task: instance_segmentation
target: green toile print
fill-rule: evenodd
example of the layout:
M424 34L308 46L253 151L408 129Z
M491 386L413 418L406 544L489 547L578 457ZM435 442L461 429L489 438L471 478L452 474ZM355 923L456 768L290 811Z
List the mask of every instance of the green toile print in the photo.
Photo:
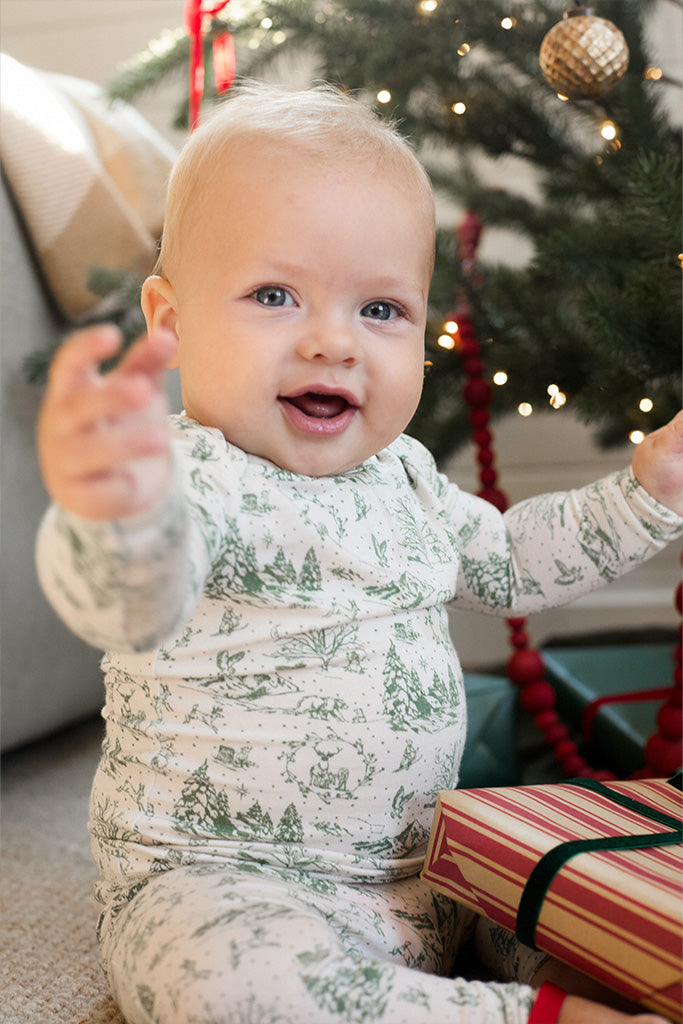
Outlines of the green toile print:
M425 853L430 830L418 822L414 821L408 823L400 833L375 840L365 840L354 843L354 847L359 853L363 853L379 859L396 861L413 857L417 853Z
M242 497L242 511L253 515L268 516L277 510L277 506L269 499L268 490L263 490L260 494L250 493L245 493Z
M392 803L391 817L400 819L404 818L406 805L416 797L415 791L406 793L403 786L400 786L398 790L395 794Z
M306 695L297 703L294 714L305 714L308 718L326 720L347 721L351 719L348 713L349 707L348 703L339 697L312 695ZM365 721L364 717L354 716L353 721ZM364 713L359 709L361 715Z
M352 623L343 625L315 630L282 639L279 649L273 656L283 663L291 663L290 667L297 668L320 662L321 669L326 670L333 664L347 665L355 671L364 650L358 642L358 627ZM270 633L274 640L280 640L280 628L276 624Z
M264 698L271 698L283 695L299 692L300 688L292 679L276 672L274 673L260 673L252 675L223 675L214 679L209 678L200 684L204 688L213 690L220 696L247 708L254 703L259 703L260 711L267 712L271 710L264 702Z
M214 635L230 636L237 631L245 628L245 624L243 618L232 607L228 606L223 612L218 629Z
M383 707L390 720L392 729L399 731L407 729L417 731L420 727L417 723L428 723L435 709L427 698L419 675L416 670L408 668L398 654L393 641L389 646L383 670L384 688Z
M286 556L282 547L280 547L272 563L266 565L265 570L278 584L290 585L295 583L297 579L297 572L291 560Z
M368 596L390 604L398 609L416 608L429 602L433 597L433 585L431 581L426 581L415 574L403 571L398 577L387 584L379 585L375 584L364 587L364 592Z
M241 771L256 766L257 762L251 760L250 756L253 748L250 744L243 747L237 747L221 744L214 758L214 760L230 770Z
M210 709L206 709L198 704L194 704L185 716L182 724L187 725L199 722L215 734L218 735L223 720L224 710L222 706L218 704L214 704Z
M184 831L199 834L229 835L234 834L236 830L231 818L227 796L216 787L209 775L206 759L187 779L182 788L180 796L173 809L177 827Z
M320 591L322 587L322 576L317 556L315 551L311 546L306 554L302 568L298 578L299 587L304 590L315 592Z
M284 752L278 756L286 762L283 776L287 781L295 783L305 797L315 795L326 803L351 800L360 788L370 783L376 771L376 755L365 750L361 740L351 741L329 728L327 735L308 734L302 740L284 741Z
M462 570L468 587L486 607L504 607L509 601L511 592L510 569L509 558L494 551L487 552L486 558L475 558L462 554L461 559Z
M206 760L190 777L183 786L180 798L173 807L174 818L178 827L183 831L198 835L231 836L246 841L263 840L273 843L298 843L303 841L302 819L295 804L289 803L276 825L269 811L263 809L259 800L253 801L247 810L231 814L228 798L224 791L217 787L209 776L208 765ZM230 760L229 748L222 747L226 757L215 759L222 764ZM227 767L237 769L234 762Z
M405 744L404 751L399 766L395 771L406 771L412 767L419 758L419 752L412 740L408 739Z
M583 570L578 566L568 565L558 558L554 560L557 570L557 574L554 578L553 582L559 586L569 586L583 578Z
M618 532L611 521L607 519L608 529L599 523L592 508L587 502L581 509L583 530L579 542L582 550L595 565L603 581L609 582L616 577L615 563L619 553L619 547Z
M322 964L313 962L302 969L301 977L309 993L320 1008L335 1014L350 1024L373 1024L384 1019L389 995L393 986L394 970L390 965L384 965L378 962L331 968L323 960Z
M397 503L395 511L397 522L401 528L401 546L407 550L407 561L417 562L424 566L438 567L448 564L453 558L453 547L448 532L444 529L445 521L439 521L439 532L431 525L424 522L418 506L406 499Z

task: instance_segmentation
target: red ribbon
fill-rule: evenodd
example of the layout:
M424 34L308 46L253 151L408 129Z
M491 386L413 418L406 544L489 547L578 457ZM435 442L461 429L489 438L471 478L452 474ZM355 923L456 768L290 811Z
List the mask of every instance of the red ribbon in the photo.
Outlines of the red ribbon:
M199 125L201 102L204 89L204 37L206 21L214 17L227 6L228 0L220 0L208 7L203 0L185 0L184 23L191 42L189 80L189 102L190 124L192 132ZM230 33L226 32L213 40L213 62L217 89L219 93L227 91L233 83L235 76L235 63L234 44Z
M582 729L585 740L589 741L591 737L595 719L600 709L604 705L615 703L629 703L652 700L664 699L670 696L672 692L672 686L667 687L646 689L628 692L624 692L598 697L589 702L585 708L582 717Z
M540 988L535 1002L532 1008L527 1024L554 1024L557 1020L563 1003L567 993L552 983L544 982Z

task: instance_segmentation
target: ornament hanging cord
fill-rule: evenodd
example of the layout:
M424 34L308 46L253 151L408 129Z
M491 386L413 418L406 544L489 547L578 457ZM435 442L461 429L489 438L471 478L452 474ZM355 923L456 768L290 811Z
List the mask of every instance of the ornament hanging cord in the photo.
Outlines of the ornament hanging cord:
M228 4L230 0L222 0L209 6L204 4L203 0L186 0L184 12L184 25L190 40L189 94L189 112L190 130L194 131L199 124L205 77L204 60L204 40L206 23L219 14ZM235 77L235 65L234 44L231 34L226 31L215 38L212 43L214 72L218 94L228 91Z

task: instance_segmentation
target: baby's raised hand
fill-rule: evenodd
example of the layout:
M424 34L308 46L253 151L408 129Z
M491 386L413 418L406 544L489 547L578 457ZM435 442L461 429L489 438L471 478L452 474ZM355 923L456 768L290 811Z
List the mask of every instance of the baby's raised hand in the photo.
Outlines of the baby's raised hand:
M666 425L650 434L636 447L632 462L634 474L643 487L662 504L683 516L683 410Z
M107 325L81 330L65 342L54 358L37 426L38 455L45 485L52 499L73 514L89 519L116 519L142 512L152 506L168 486L171 470L169 437L166 423L167 403L163 388L165 368L174 350L174 336L162 331L141 338L126 353L117 367L109 373L101 373L101 363L118 353L122 343L118 329Z

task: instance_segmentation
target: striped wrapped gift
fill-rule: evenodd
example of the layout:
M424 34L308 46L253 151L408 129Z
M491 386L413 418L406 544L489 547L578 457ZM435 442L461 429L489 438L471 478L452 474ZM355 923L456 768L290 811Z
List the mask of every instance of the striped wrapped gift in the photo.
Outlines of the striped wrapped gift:
M429 885L516 933L527 945L535 945L617 991L675 1021L681 1020L683 835L681 829L681 793L671 779L602 783L580 779L560 784L444 792L439 796L422 879Z

